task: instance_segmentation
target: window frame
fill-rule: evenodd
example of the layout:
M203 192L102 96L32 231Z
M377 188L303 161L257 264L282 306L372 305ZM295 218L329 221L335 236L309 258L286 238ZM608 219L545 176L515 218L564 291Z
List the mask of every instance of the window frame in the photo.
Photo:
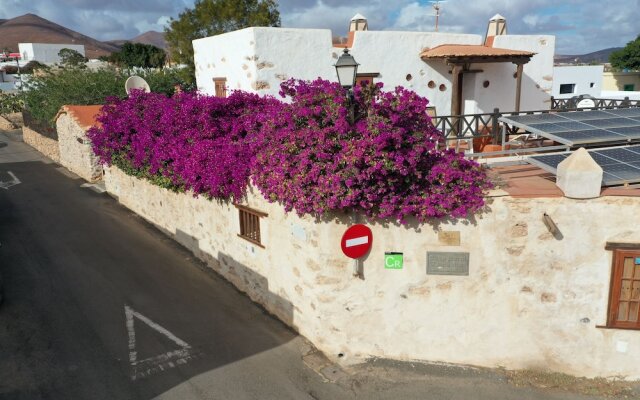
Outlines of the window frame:
M379 77L381 75L378 73L357 73L356 76L356 85L364 86L364 81L365 83L368 79L370 85L374 84L375 83L374 79Z
M213 78L212 78L214 85L214 91L215 97L226 98L227 96L227 85L226 87L227 79L224 77L215 77ZM220 94L218 90L220 88L219 84L223 85L220 87L222 88Z
M559 89L559 94L574 94L576 91L576 84L574 83L563 83L565 84L560 84ZM571 91L563 91L563 87L567 87L569 86L571 87Z
M619 311L620 298L624 269L624 259L628 257L635 258L640 258L640 248L614 248L613 252L611 274L607 312L607 320L606 327L616 329L640 330L640 314L636 322L624 321L617 321L617 315Z
M267 213L239 204L233 204L238 209L239 227L240 231L237 236L253 244L262 248L266 248L262 242L262 236L260 220L264 217L268 217ZM252 230L248 233L247 229Z
M635 91L635 84L631 83L632 84L623 84L623 91Z

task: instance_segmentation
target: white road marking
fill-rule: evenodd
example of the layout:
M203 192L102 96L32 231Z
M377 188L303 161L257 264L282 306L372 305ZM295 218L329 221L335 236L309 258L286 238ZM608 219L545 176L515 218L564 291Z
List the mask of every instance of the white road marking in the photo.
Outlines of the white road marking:
M351 239L346 240L346 247L351 247L368 243L368 236L361 236L363 237L359 237Z
M194 358L191 347L188 343L179 338L165 328L129 307L125 305L126 326L128 334L129 360L133 371L130 379L134 380L187 363L190 359ZM174 350L156 356L147 358L139 361L136 346L136 339L134 317L169 339L181 348Z
M0 188L7 190L11 187L21 183L21 181L17 178L15 174L10 171L7 171L7 174L11 176L12 180L8 182L6 182L0 181Z

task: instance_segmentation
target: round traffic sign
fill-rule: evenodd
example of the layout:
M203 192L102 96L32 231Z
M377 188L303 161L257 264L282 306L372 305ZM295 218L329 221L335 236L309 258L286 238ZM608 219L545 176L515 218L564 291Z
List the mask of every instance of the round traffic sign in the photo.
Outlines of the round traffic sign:
M348 228L342 236L341 247L344 254L348 257L356 259L362 257L370 250L372 243L372 239L373 239L371 230L366 226L362 224L358 224Z

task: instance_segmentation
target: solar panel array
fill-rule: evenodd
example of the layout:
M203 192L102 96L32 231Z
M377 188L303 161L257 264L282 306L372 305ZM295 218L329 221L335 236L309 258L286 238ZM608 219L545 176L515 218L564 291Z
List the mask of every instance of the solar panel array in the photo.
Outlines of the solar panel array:
M594 160L603 170L603 184L606 186L618 185L628 183L635 183L640 182L640 144L633 146L619 147L588 151ZM549 172L556 174L558 165L569 156L574 153L564 153L532 156L528 157L528 161L532 164L540 167Z
M500 121L526 130L557 142L571 146L590 144L631 142L640 139L640 107L606 110L582 111L523 115L501 117Z

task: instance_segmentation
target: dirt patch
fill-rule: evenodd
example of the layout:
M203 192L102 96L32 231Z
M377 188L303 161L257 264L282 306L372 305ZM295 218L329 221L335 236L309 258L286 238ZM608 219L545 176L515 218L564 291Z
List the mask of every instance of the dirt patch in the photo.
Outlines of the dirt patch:
M640 396L640 381L632 382L615 379L575 377L567 374L546 372L535 370L525 370L507 371L503 371L509 383L519 387L532 387L544 389L553 389L573 393L617 399L638 399Z

